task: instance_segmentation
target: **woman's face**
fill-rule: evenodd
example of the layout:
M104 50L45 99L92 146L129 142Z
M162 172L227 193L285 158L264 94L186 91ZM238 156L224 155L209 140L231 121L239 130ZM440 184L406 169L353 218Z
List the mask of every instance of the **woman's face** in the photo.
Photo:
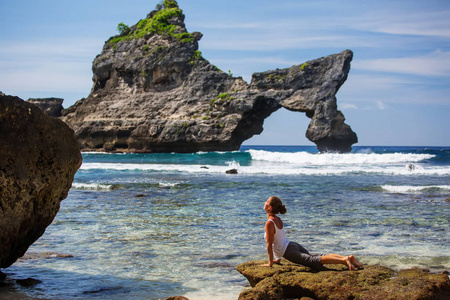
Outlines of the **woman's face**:
M266 212L270 212L272 208L270 204L269 205L269 200L267 200L264 204L264 209Z

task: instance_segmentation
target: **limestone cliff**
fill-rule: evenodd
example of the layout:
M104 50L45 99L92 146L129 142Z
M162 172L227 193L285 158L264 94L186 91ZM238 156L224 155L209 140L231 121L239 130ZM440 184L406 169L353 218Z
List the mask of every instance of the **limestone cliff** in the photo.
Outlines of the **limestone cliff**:
M344 116L337 108L335 94L346 79L349 71L352 54L350 50L314 60L290 68L254 74L250 84L221 71L202 57L197 44L203 34L197 32L188 33L185 27L183 14L176 2L166 0L159 8L130 28L121 23L121 34L111 38L106 42L101 53L93 62L93 85L90 95L64 111L62 119L72 127L83 150L121 151L132 152L184 152L237 150L243 141L262 132L264 119L281 107L305 113L311 120L306 136L317 145L320 151L335 151L346 152L351 150L351 145L357 142L356 134L344 122Z

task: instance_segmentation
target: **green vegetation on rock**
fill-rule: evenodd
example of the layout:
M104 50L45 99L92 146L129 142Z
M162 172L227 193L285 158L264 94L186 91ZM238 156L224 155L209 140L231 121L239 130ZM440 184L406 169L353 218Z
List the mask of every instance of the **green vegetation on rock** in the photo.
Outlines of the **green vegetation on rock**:
M229 93L222 93L212 100L211 99L210 105L212 109L216 103L222 103L236 99L236 98L229 95Z
M273 73L267 76L266 77L267 80L272 81L282 81L286 80L286 75L276 75Z
M191 59L190 63L194 65L194 64L197 65L197 62L201 59L205 59L202 56L202 55L201 51L197 50L193 52L195 53L194 54L191 58Z
M180 26L171 24L170 20L175 17L181 17L183 13L175 0L165 0L162 5L157 6L158 9L151 19L141 19L136 26L136 29L131 31L129 29L125 24L121 23L118 26L118 30L121 34L120 36L113 38L108 42L111 44L115 44L122 41L142 38L147 35L158 34L162 36L176 37L180 42L185 43L191 42L195 39L192 34L186 32L176 33L176 30L180 28Z
M126 34L126 32L130 30L129 26L125 24L122 22L118 24L117 30L122 36L122 34Z

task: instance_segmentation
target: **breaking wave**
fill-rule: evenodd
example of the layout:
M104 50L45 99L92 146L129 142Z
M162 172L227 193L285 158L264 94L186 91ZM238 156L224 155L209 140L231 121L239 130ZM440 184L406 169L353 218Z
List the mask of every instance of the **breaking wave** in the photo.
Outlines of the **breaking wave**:
M267 161L272 162L278 162L291 163L303 165L340 165L344 164L348 165L361 164L377 164L419 162L433 158L436 155L426 154L400 153L379 154L375 153L350 153L346 154L330 153L317 154L305 152L284 153L282 152L272 152L260 150L248 150L250 153L253 160Z
M73 189L84 190L111 190L113 187L113 185L102 184L94 183L81 183L73 182L72 187Z
M418 193L428 191L432 191L430 190L443 192L450 191L450 185L428 185L424 186L394 185L382 185L381 188L385 191L389 192L390 193Z

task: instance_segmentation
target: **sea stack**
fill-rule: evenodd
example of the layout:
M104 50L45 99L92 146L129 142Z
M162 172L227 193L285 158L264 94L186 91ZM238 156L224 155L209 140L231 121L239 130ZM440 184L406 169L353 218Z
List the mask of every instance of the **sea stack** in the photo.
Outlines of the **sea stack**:
M353 54L350 50L310 61L285 69L253 74L251 84L220 70L206 60L198 49L198 42L203 35L198 32L190 33L186 30L183 13L176 1L166 0L144 19L130 27L120 23L120 34L106 41L102 51L93 62L93 86L89 96L64 111L62 119L74 130L82 150L137 152L174 152L223 151L238 150L242 142L262 132L264 119L281 107L304 113L312 120L305 135L322 151L348 152L357 140L356 135L344 121L344 116L337 108L335 95L347 77Z

